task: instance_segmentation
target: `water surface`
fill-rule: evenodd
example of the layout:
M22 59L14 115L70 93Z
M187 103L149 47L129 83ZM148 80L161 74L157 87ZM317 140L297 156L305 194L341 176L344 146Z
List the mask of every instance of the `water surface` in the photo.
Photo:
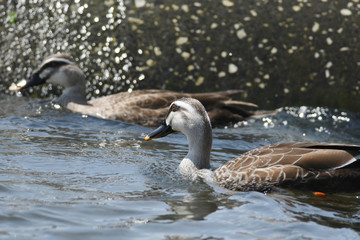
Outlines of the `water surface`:
M358 239L360 230L360 192L350 193L330 193L324 198L315 197L312 192L287 189L272 193L246 192L232 192L212 186L200 181L192 182L182 178L176 168L188 149L184 135L175 134L148 143L142 139L151 129L115 121L83 116L60 109L55 109L48 101L2 96L0 100L2 107L0 114L0 238L5 239ZM278 115L240 123L231 128L215 129L212 162L213 167L219 166L235 156L253 148L280 141L309 141L351 143L360 143L359 114L335 109L300 107L284 107Z

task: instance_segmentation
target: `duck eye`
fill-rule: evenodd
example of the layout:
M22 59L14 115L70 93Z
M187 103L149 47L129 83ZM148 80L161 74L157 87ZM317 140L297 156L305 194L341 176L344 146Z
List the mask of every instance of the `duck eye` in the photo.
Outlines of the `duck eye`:
M179 108L180 107L174 104L171 106L171 111L177 111Z
M54 62L50 62L48 63L43 67L45 68L49 67L53 68L56 67L56 63Z

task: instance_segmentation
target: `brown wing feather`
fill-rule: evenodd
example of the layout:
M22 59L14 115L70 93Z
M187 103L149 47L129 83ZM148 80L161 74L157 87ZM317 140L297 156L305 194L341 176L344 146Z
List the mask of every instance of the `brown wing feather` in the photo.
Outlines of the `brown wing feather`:
M194 93L196 94L174 92L163 90L140 90L131 92L125 92L103 97L89 101L89 103L92 107L92 109L89 107L87 112L82 108L82 113L86 114L99 116L110 119L115 119L130 123L134 123L147 126L156 126L160 124L166 114L168 106L174 101L183 97L192 97L198 99L205 107L209 114L213 126L223 125L231 123L239 122L252 115L252 113L242 109L240 106L256 106L255 104L232 100L230 96L242 92L239 90L235 90L219 92L203 93Z
M292 182L296 183L300 182L302 183L334 178L360 178L360 168L352 169L350 174L347 167L359 161L360 155L360 146L352 145L330 144L298 143L282 143L262 147L248 152L239 157L232 160L213 172L220 185L233 190L262 190Z

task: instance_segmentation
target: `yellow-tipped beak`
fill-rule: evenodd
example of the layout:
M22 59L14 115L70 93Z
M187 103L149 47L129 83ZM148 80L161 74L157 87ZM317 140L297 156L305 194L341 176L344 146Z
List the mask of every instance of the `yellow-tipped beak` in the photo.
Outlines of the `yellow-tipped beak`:
M22 88L16 85L17 84L11 83L13 84L9 87L9 91L20 91L21 89Z
M167 135L173 132L174 132L170 126L167 126L163 124L145 137L146 142L147 141L153 139L165 137Z

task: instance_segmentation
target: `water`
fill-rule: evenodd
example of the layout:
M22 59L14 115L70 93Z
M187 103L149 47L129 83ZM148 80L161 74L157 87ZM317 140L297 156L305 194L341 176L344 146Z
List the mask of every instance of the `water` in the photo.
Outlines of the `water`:
M315 197L312 192L287 189L267 194L256 192L232 192L212 186L200 181L191 182L182 178L176 168L188 149L184 135L174 134L162 139L147 142L142 139L151 129L115 121L82 116L60 109L54 109L48 101L22 98L11 96L1 96L0 101L2 107L0 111L0 239L358 239L360 230L360 192L328 194L325 198ZM253 148L280 141L314 141L352 143L360 143L359 114L334 109L299 107L287 107L280 110L278 115L240 123L234 127L214 130L213 167L219 166L233 157Z

